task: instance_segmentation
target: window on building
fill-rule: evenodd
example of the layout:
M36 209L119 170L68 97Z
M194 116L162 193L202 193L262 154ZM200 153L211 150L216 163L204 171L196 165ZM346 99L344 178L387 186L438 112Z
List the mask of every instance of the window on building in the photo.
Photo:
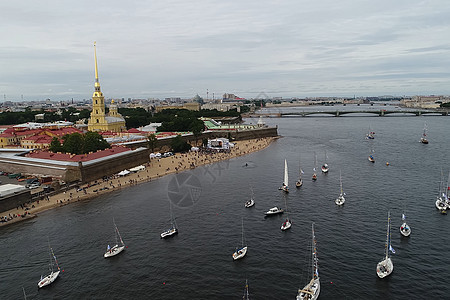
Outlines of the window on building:
M96 105L98 103L96 99L95 102Z

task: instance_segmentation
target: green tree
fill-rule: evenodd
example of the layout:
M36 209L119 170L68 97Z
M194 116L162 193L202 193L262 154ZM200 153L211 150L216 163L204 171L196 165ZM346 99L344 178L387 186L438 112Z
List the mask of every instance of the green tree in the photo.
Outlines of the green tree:
M110 146L109 143L98 133L89 131L84 136L84 141L83 153L96 152L94 151L103 150L111 147Z
M171 147L173 152L185 152L190 150L191 149L191 145L186 142L181 136L182 135L177 135L176 137L172 139L171 143Z
M54 136L51 142L49 147L49 151L56 153L58 152L62 152L63 150L63 148L58 138Z
M201 135L204 129L204 125L203 121L199 120L197 120L201 122L193 122L190 127L191 127L191 131L192 131L195 138L195 143L197 146L198 140L198 139Z
M157 144L157 139L155 134L152 134L148 136L148 148L151 149L152 152L154 152L154 150Z
M63 145L63 151L66 153L77 154L81 154L83 153L84 141L83 136L79 133L72 133L74 134L69 134L64 136L63 139L64 140Z

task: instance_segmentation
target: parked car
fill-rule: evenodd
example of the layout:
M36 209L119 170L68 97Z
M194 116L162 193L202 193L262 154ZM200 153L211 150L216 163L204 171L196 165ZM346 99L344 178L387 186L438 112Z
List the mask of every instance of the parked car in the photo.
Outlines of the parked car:
M163 157L169 157L173 155L175 155L171 152L165 152L163 155Z

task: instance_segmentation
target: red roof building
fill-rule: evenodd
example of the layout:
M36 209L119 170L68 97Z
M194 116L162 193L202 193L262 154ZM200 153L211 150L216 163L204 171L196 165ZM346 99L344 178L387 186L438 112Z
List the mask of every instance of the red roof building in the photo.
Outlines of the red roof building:
M104 150L86 154L82 154L78 155L62 153L55 153L47 151L36 150L26 154L26 157L33 158L54 160L58 161L79 162L84 162L100 158L106 157L111 155L129 151L131 150L130 148L118 146L113 146L112 148Z

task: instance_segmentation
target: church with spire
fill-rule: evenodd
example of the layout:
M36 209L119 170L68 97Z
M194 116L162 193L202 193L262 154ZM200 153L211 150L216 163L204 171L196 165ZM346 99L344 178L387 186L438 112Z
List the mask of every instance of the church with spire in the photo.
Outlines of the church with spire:
M109 114L106 114L105 110L105 106L104 97L101 91L100 86L98 75L98 71L96 51L96 43L94 43L95 76L95 89L92 98L92 111L88 123L88 131L104 131L121 132L126 130L125 119L119 114L117 110L117 106L112 99L109 109Z

